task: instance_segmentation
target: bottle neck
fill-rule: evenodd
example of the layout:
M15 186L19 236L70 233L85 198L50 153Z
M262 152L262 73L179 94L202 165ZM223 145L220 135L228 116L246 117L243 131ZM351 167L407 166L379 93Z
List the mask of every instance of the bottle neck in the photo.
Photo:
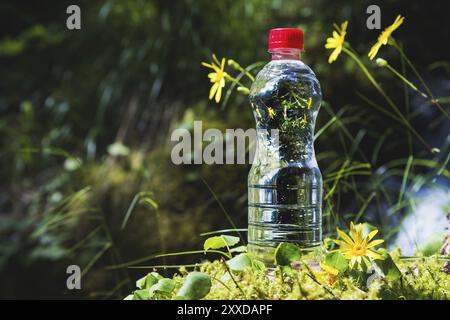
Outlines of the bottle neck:
M279 48L275 49L272 49L268 51L272 54L272 60L300 60L301 54L301 50L296 48Z

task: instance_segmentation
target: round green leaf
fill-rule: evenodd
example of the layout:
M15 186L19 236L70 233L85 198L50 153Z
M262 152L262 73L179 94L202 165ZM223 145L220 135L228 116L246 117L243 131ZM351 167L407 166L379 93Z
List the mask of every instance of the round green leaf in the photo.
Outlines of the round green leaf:
M339 252L338 251L327 254L325 258L325 264L339 270L339 273L342 273L346 271L348 267L348 260Z
M225 247L229 247L233 246L239 242L239 237L224 235L220 235L222 236L217 236L211 237L205 240L204 245L204 250L206 251L210 249L217 249Z
M383 256L383 260L375 260L376 265L380 268L385 277L389 279L390 280L395 280L400 278L401 276L401 272L394 261L391 256L388 252L383 252L382 255Z
M140 289L147 289L149 288L158 282L159 278L151 273L150 273L143 277L141 278L136 281L136 287Z
M148 289L140 289L142 290L138 290L134 291L133 296L133 300L149 300L151 295L150 294Z
M252 262L250 257L245 252L234 257L226 262L230 269L234 271L243 271L246 267L250 267L252 266Z
M290 262L299 261L301 258L301 253L299 248L295 245L291 243L280 243L276 249L274 254L275 262L278 265L284 266L288 266L292 263Z
M181 288L180 288L176 296L190 300L195 300L200 299L204 297L209 293L211 286L211 279L209 275L205 273L199 272L191 272L187 277Z
M151 295L156 292L164 293L168 294L172 292L174 290L175 286L175 281L171 279L167 278L162 278L164 279L161 279L155 284L151 286L149 290L150 294Z

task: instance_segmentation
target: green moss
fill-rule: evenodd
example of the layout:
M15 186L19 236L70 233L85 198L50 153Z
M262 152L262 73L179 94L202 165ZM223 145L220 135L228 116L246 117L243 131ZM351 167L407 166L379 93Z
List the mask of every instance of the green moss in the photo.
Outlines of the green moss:
M322 285L315 281L306 270L302 271L292 270L288 275L282 274L279 269L268 271L258 271L248 268L241 272L233 272L233 277L229 276L227 268L221 261L205 262L199 266L200 271L210 274L212 281L212 286L210 291L204 299L222 300L229 299L307 300L324 299L362 300L369 299L450 299L450 276L442 271L443 261L436 256L424 258L418 258L414 260L398 260L397 263L403 273L399 280L377 279L370 282L367 288L367 281L359 281L349 276L341 278L334 286L328 285ZM188 273L182 269L180 273L174 277L178 287L184 280Z

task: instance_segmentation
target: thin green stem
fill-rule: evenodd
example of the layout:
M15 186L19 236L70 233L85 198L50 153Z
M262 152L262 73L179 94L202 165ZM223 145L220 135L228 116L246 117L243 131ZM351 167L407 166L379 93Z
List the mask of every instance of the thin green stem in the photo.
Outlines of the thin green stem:
M437 107L449 120L450 116L446 111L440 104L438 100L439 99L436 99L428 85L426 83L423 78L415 67L414 65L406 55L404 51L401 47L395 40L395 39L391 37L390 39L390 43L394 46L401 56L406 62L417 77L427 92L428 96L431 97L431 103Z
M140 266L131 266L127 268L134 269L167 269L171 268L176 269L180 269L181 267L188 268L195 268L199 266L201 264L195 263L197 264L193 264L169 265L158 265Z
M178 252L159 254L152 255L133 260L128 262L110 266L106 267L107 270L121 269L122 268L134 266L134 265L158 258L162 258L166 257L186 255L200 254L213 253L220 254L228 258L231 258L231 254L232 253L228 254L225 252L218 250L211 249L206 251L204 250L194 250L190 251Z
M410 100L409 97L410 97L408 89L406 84L404 83L403 82L404 100L406 113L406 117L410 122L411 116ZM409 154L413 156L413 146L411 133L408 130L408 142ZM402 74L406 75L406 65L405 60L402 56L401 61L401 66Z
M376 81L372 75L366 67L357 56L351 49L344 46L343 51L347 54L353 59L376 89L383 97L394 111L396 112L399 117L403 122L402 122L419 140L431 153L431 148L429 145L419 134L412 126L395 104L389 97L382 88Z
M423 96L423 97L428 99L429 97L415 86L414 84L407 79L389 64L385 64L387 65L385 67L389 70L395 75L399 78L406 84L414 90Z
M245 88L246 88L249 89L239 81L237 80L233 77L227 74L226 73L225 78L228 80L235 83L239 86Z
M224 266L229 274L232 280L241 293L244 298L245 300L246 298L246 296L244 292L234 277L232 273L232 272L224 259L222 257L221 261Z
M255 79L251 73L247 70L243 68L240 64L235 61L231 59L228 60L228 65L240 72L244 73L249 79L253 82Z
M397 202L399 206L400 205L402 201L403 197L405 191L408 178L411 168L414 159L413 156L409 156L406 164L406 168L405 168L401 186Z

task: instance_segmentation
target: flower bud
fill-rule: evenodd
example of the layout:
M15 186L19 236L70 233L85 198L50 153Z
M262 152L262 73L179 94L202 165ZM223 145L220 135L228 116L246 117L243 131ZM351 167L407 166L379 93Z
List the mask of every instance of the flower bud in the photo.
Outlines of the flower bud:
M249 89L245 87L239 86L237 89L237 91L246 95L250 94L249 93Z
M228 59L227 63L228 63L229 66L237 70L241 70L242 68L237 62L232 59Z
M376 60L376 64L380 67L384 67L388 65L388 62L385 60L381 58L377 58Z

